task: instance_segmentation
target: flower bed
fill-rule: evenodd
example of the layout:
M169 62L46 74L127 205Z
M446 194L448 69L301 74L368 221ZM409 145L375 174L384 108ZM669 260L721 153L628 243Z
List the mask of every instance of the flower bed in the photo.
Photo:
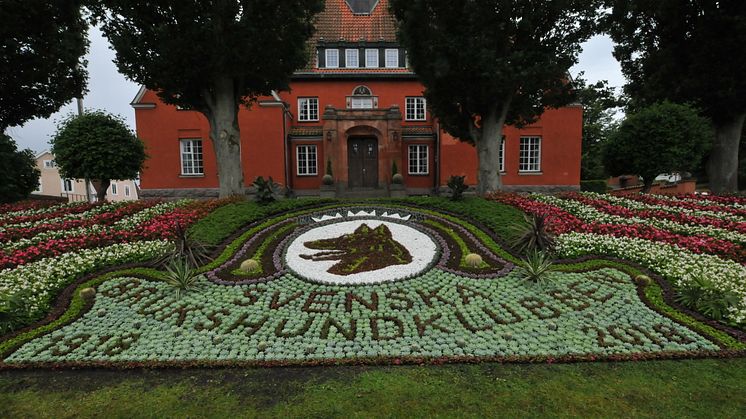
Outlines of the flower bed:
M550 285L542 288L524 281L513 267L514 257L503 251L490 234L458 217L404 205L341 207L332 203L260 220L244 228L214 262L202 268L207 280L178 300L173 289L159 279L159 272L109 274L79 285L96 288L95 299L83 301L76 292L67 312L58 321L0 343L0 365L7 367L40 366L232 365L241 364L271 365L370 362L441 362L450 360L559 361L606 359L637 359L727 355L746 346L723 333L696 321L657 300L647 300L646 294L661 295L656 283L635 282L636 269L602 262L570 265L551 273ZM384 269L408 265L417 259L432 259L426 269L394 278ZM240 263L250 257L260 262L256 272L239 272ZM484 260L480 266L466 266L466 253L478 253ZM523 204L542 210L550 206L534 201ZM325 281L328 272L350 281ZM306 266L289 270L291 259ZM424 243L432 243L434 249L426 255ZM560 228L575 223L571 215Z
M744 235L741 231L745 221L735 207L728 212L728 220L710 217L710 213L725 203L714 204L697 202L691 199L664 198L655 196L635 197L631 199L588 193L572 193L559 196L533 195L527 197L511 194L497 194L491 198L516 206L528 213L548 215L549 229L558 234L557 244L559 255L572 258L590 254L615 256L639 263L664 277L677 288L696 286L698 280L704 279L720 292L737 295L738 303L728 308L726 319L733 324L746 324L746 277Z

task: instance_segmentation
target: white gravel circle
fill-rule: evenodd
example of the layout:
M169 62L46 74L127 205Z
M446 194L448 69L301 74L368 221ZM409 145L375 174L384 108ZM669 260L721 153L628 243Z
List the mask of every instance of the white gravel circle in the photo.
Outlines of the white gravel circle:
M356 219L312 228L296 237L288 246L285 259L288 268L304 278L318 283L347 285L358 284L370 284L394 281L415 276L430 266L438 253L436 243L427 235L407 225L374 219ZM327 272L338 260L320 261L315 261L302 258L301 255L315 254L323 251L307 248L304 243L315 240L333 238L352 233L362 224L367 224L372 230L383 224L391 230L392 238L405 247L413 258L411 263L404 265L394 265L373 271L363 272L347 275L338 275Z

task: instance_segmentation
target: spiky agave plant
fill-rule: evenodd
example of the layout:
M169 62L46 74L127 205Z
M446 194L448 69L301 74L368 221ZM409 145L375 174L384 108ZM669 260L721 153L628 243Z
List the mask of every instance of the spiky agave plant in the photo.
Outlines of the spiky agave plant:
M174 246L173 251L158 260L158 264L165 267L171 264L175 260L184 260L188 263L190 267L195 268L202 266L213 260L210 256L212 248L195 239L190 231L182 226L178 222L174 227L172 233Z
M547 252L533 250L533 251L528 252L527 256L520 262L519 267L520 279L542 287L549 284L551 282L550 271L553 263L551 258Z
M187 261L183 259L173 259L166 268L165 282L176 290L176 300L180 299L183 294L193 290L198 287L199 283L204 277L191 267Z
M516 236L512 246L519 252L523 254L527 254L533 251L549 252L553 249L555 241L555 235L548 230L547 216L543 215L524 215L525 222L512 226Z

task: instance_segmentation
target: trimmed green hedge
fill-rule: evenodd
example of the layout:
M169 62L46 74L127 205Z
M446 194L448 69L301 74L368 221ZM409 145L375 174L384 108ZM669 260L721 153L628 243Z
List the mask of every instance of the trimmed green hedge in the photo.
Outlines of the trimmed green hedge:
M600 193L606 193L608 190L608 184L606 180L581 180L580 185L581 191Z

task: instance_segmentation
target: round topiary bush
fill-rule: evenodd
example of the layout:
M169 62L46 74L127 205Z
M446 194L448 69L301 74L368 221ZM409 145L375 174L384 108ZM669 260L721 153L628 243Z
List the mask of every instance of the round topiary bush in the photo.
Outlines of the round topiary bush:
M470 253L465 256L465 260L466 264L470 267L475 268L479 267L483 262L483 258L478 254L474 253Z
M248 259L244 261L243 261L240 266L240 270L247 273L252 272L258 269L259 268L259 264L256 260L252 259Z

